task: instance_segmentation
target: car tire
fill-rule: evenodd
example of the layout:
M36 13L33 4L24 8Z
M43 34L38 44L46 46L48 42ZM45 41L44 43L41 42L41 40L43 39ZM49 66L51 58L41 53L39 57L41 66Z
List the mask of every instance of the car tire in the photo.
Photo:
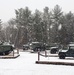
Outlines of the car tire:
M65 58L64 54L62 57L62 55L58 57L61 59L65 59Z

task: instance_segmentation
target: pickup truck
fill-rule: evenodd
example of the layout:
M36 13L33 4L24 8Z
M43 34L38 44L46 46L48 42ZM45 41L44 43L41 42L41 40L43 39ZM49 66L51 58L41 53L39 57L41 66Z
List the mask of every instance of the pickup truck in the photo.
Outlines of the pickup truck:
M65 59L65 57L74 57L74 44L69 44L69 45L67 50L63 50L58 53L59 58L61 59Z

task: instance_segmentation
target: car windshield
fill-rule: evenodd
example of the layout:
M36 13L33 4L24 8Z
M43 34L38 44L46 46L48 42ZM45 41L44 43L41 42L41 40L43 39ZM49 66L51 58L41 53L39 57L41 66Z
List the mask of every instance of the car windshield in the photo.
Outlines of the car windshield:
M70 49L74 49L74 46L71 46Z
M10 43L8 42L4 42L3 45L10 45Z

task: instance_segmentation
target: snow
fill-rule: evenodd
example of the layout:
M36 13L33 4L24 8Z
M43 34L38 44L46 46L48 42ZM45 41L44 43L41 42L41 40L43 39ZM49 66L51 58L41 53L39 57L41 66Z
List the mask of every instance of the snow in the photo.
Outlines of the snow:
M0 59L0 75L73 75L74 73L74 66L70 66L60 65L53 65L39 64L35 64L35 60L36 62L38 60L37 56L38 57L37 53L24 52L20 52L20 56L18 58L14 59ZM60 58L59 60L58 57L47 57L45 58L41 56L40 59L41 60L46 60L50 61L50 60L54 61L56 60L59 61L57 60L62 61ZM74 60L66 59L65 60L65 61L74 62Z

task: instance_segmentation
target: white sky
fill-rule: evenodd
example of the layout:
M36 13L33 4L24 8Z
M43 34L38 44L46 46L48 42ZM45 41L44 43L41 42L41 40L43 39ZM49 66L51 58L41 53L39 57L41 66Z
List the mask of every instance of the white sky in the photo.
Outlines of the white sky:
M15 9L24 8L27 6L27 8L28 6L31 11L35 11L35 9L37 9L41 11L43 11L44 7L47 6L50 8L48 9L53 9L56 4L58 4L62 9L62 11L67 12L72 11L74 14L74 0L0 0L0 17L4 23L5 22L9 20L9 19L14 17L15 15Z

